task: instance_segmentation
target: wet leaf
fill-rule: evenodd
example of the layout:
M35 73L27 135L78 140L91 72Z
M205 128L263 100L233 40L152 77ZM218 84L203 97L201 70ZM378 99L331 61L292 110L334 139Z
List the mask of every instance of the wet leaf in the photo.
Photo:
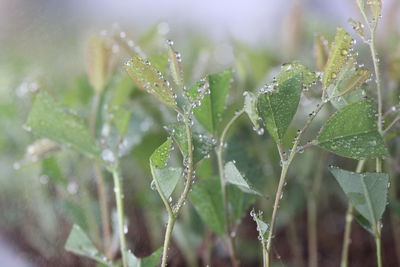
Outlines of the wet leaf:
M189 197L195 209L203 221L207 226L209 228L217 234L222 236L225 232L225 224L223 204L221 192L221 188L219 180L215 179L211 179L209 180L205 180L193 186L192 192L190 193Z
M131 60L126 63L125 69L132 80L137 87L153 95L160 101L166 105L173 108L176 107L176 103L172 89L170 86L168 81L163 77L161 73L157 71L154 67L152 67L150 62L145 60L136 54Z
M309 69L299 62L298 61L294 61L294 62L283 64L279 73L276 78L278 84L283 83L289 80L298 76L302 77L302 88L307 87L314 83L318 78L315 72L310 71Z
M102 91L107 83L110 76L111 58L111 51L109 43L105 39L98 36L92 36L89 41L87 52L87 70L90 83L93 88L98 92Z
M80 152L89 156L98 156L99 151L94 140L90 134L83 120L77 116L66 112L59 103L58 103L51 97L46 92L42 91L37 95L27 120L27 126L31 128L34 133L52 140L59 143L67 145Z
M99 252L88 237L84 232L78 225L74 224L65 245L65 249L77 255L84 256L92 259L100 263L108 265L107 259Z
M177 184L179 180L182 175L182 168L168 168L166 167L169 157L172 146L172 139L168 138L166 142L165 142L159 147L154 151L150 158L150 163L151 173L154 181L156 185L157 190L167 198L171 195Z
M153 152L150 158L150 164L158 168L165 168L167 164L169 157L172 145L172 139L169 138Z
M250 214L255 222L256 222L257 230L257 231L259 235L259 240L263 243L267 242L268 232L269 227L267 223L264 222L262 217L262 213L261 211L257 213L253 209L250 213Z
M282 143L284 135L296 112L300 99L303 82L300 74L299 74L283 82L279 83L278 88L273 90L272 92L267 92L260 95L257 102L257 110L265 125L271 135L277 143Z
M323 83L323 87L326 88L335 81L341 69L345 66L352 56L351 52L353 40L351 36L346 32L340 26L337 30L334 42L333 43L325 69L322 81Z
M350 93L359 88L367 82L372 76L369 70L362 66L358 67L355 66L355 62L352 58L340 71L335 81L329 86L327 91L330 98L333 98L340 95L344 95Z
M231 161L227 163L226 162L224 169L225 177L225 181L229 184L235 185L237 187L244 192L261 196L262 194L251 188L251 187L241 174L232 161Z
M209 136L202 134L197 133L192 131L192 140L194 149L193 152L193 162L196 163L203 159L203 158L208 157L210 153L214 146L212 140ZM167 126L166 128L169 133L178 145L179 148L183 156L188 156L188 145L185 125L182 123L174 123Z
M247 90L244 94L245 98L244 103L244 110L248 116L253 125L255 129L259 129L261 128L260 123L261 118L260 118L258 113L257 110L257 98L255 94L251 92L247 92Z
M352 25L354 31L355 30L361 37L365 37L364 30L364 25L359 21L355 20L351 18L348 20L351 25Z
M328 41L320 35L317 35L314 40L314 56L317 68L319 71L323 71L325 68L329 55Z
M174 81L178 88L183 88L183 72L181 64L181 57L180 53L174 50L172 41L167 41L168 58L171 74Z
M204 94L203 98L199 100L201 104L200 106L194 108L194 113L196 118L199 122L205 129L211 133L215 132L217 124L220 122L222 114L224 110L227 97L231 82L232 76L232 69L228 69L219 73L208 75L206 81L201 81L197 83L193 86L188 89L188 94L192 100L198 98L199 94L199 87L205 87L205 90L207 90L207 85L209 90L209 94Z
M127 253L127 257L128 267L152 267L156 266L160 263L162 251L162 248L160 248L147 257L141 258L136 257L132 252L128 251Z
M382 138L377 129L374 110L372 100L366 99L361 101L351 104L339 110L330 117L322 128L318 137L317 138L317 144L321 147L341 156L358 159L371 158L375 158L389 154L388 153Z
M166 198L169 198L176 187L177 184L182 176L182 168L171 168L173 167L167 168L156 168L152 168L153 179L155 179L158 183L162 192Z
M382 2L381 0L369 0L366 2L370 9L375 23L379 20L380 16L381 16Z
M365 218L367 219L372 226L376 226L382 216L387 204L387 196L389 177L386 173L356 173L337 168L330 168L331 173L333 174L344 192L357 211Z

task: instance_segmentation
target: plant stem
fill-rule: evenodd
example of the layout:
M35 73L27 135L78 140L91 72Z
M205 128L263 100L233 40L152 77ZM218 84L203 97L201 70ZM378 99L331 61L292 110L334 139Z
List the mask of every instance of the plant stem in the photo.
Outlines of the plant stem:
M109 215L108 204L108 200L106 186L104 182L104 176L99 162L95 162L95 173L97 188L97 193L99 198L101 218L102 222L103 244L103 250L107 255L107 257L111 256L107 254L109 254L108 249L111 243L111 234L109 220L110 216Z
M317 204L320 187L322 178L324 173L323 168L326 161L326 157L327 153L323 153L323 155L320 159L317 168L315 178L314 176L311 192L309 195L307 203L307 221L308 231L307 229L308 235L308 253L309 257L308 264L309 267L318 267L318 247L317 224Z
M348 206L345 219L346 220L344 237L343 242L342 253L341 258L341 262L340 266L343 267L348 267L348 253L351 240L350 235L351 237L351 230L353 219L353 205L349 202Z
M274 204L273 205L273 209L270 226L268 234L266 249L266 266L269 267L270 265L270 253L272 242L272 238L273 236L275 223L280 201L283 194L283 191L286 180L288 169L290 165L298 151L297 150L299 144L301 140L304 133L319 112L328 101L329 103L329 99L325 99L321 104L320 103L311 115L295 139L293 146L289 155L288 160L283 157L282 147L278 144L278 150L280 154L281 158L282 168L277 191L276 191Z
M117 212L118 223L118 227L120 243L120 249L122 257L122 265L123 267L127 267L128 266L127 259L127 252L125 236L124 229L124 209L122 193L122 181L120 175L119 175L117 167L114 167L112 171L114 183L114 190L116 202Z
M352 204L350 203L349 202L346 214L346 218L345 231L344 235L342 252L341 261L341 267L347 267L348 265L348 254L349 248L351 241L351 230L353 219L353 212L354 208ZM357 173L361 173L365 165L366 161L367 160L360 160L357 165L356 170Z
M270 249L271 249L273 233L276 220L276 218L279 207L280 200L283 193L283 190L288 170L289 166L288 162L284 161L283 160L282 165L281 173L280 177L277 191L275 197L274 206L273 204L273 209L270 226L267 240L266 251L267 255L266 256L266 266L270 266Z
M169 246L175 222L175 217L172 215L171 217L169 214L168 221L165 236L163 247L162 262L161 266L163 267L167 266L167 261Z
M99 200L101 216L102 225L103 245L103 251L108 258L110 256L108 249L111 243L111 229L109 221L110 215L109 217L108 200L106 186L104 180L104 176L101 167L100 162L96 161L94 165L94 174L96 182L97 192ZM92 108L89 121L90 127L91 132L94 138L96 138L96 123L98 115L98 111L100 103L101 96L99 91L95 89L95 93L93 101Z
M185 203L187 199L192 185L193 177L193 154L192 131L191 126L189 122L189 115L182 113L179 109L175 110L184 117L185 126L188 145L188 163L186 167L187 171L186 183L183 191L176 205L172 208L170 204L163 194L159 185L156 180L156 186L159 194L163 201L168 213L168 221L164 239L162 259L161 267L167 266L167 261L169 245L170 243L175 221L179 214L181 209ZM186 113L190 115L190 112Z
M227 124L223 130L219 141L219 145L215 148L217 158L218 168L220 180L224 211L225 222L225 226L227 231L227 235L226 238L229 252L231 260L232 266L236 267L239 266L238 260L236 254L235 244L234 239L231 235L232 227L230 219L229 209L228 202L228 193L226 189L226 180L224 170L223 154L223 150L227 133L230 128L233 124L244 112L244 110L237 111L235 114Z

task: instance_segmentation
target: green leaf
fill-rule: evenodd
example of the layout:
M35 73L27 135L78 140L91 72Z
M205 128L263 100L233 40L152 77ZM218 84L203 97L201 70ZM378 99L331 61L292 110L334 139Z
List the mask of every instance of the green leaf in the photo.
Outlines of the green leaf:
M176 103L172 89L170 86L168 81L163 77L161 73L157 71L154 67L152 67L150 62L145 60L136 54L131 60L126 63L125 69L130 77L137 87L142 90L146 91L154 96L161 102L170 107L174 108L176 107Z
M131 111L125 108L121 107L114 107L109 110L110 115L112 115L111 121L116 127L120 136L124 136L126 133L128 129L129 124L131 115Z
M380 19L382 6L382 1L380 0L368 0L367 3L367 4L369 7L375 23Z
M309 86L318 80L316 73L311 71L306 67L298 61L294 61L290 63L283 64L279 73L276 78L278 83L282 83L299 75L301 75L303 84L302 85L303 88Z
M382 138L377 129L375 118L375 112L373 106L372 100L366 99L361 101L351 104L339 110L330 117L322 128L317 139L317 144L321 147L338 155L351 158L359 159L380 157L388 154Z
M197 83L193 86L188 89L188 94L192 101L201 100L201 105L194 108L194 113L196 118L199 122L205 129L211 133L215 132L217 124L220 122L222 114L224 110L226 100L230 86L232 77L232 69L231 68L219 73L209 75L206 81L201 81ZM207 91L209 88L209 94L204 94L203 99L198 99L200 92L199 88L203 88Z
M254 93L245 91L243 95L245 96L244 105L244 110L247 114L254 127L256 130L261 128L260 123L261 118L260 118L258 113L257 110L257 98L255 94Z
M303 82L301 78L301 74L299 74L283 82L279 83L278 87L272 91L268 91L260 95L257 102L257 106L258 112L263 121L264 124L271 135L277 143L282 143L283 138L297 110L301 94Z
M150 166L152 175L155 182L158 190L160 190L163 195L167 198L171 195L177 184L182 173L182 168L166 168L172 146L172 139L168 138L166 142L165 142L159 147L154 151L150 158Z
M166 198L169 198L174 190L179 180L182 176L182 168L174 168L170 167L172 168L161 168L163 169L156 168L152 168L153 178L153 179L157 181L163 194Z
M54 156L52 157L46 158L42 160L42 175L46 175L49 179L49 180L65 185L67 184L67 180L63 175L60 168L56 158Z
M241 190L244 192L261 196L262 194L251 188L247 181L245 180L235 165L231 160L230 162L226 163L224 168L225 180L228 183L236 186Z
M331 173L333 174L344 192L357 211L370 222L371 225L376 226L378 222L381 218L387 204L387 195L389 179L388 175L384 173L361 173L361 174L348 171L337 168L330 168Z
M128 267L153 267L158 265L160 261L162 252L162 248L160 248L154 252L150 255L146 257L142 258L137 258L132 252L128 251L127 254Z
M225 222L223 204L220 182L216 179L211 179L209 180L205 180L193 186L193 188L189 196L192 203L195 209L203 221L207 226L209 228L217 234L222 236L225 232Z
M257 229L259 236L259 240L263 243L265 243L267 240L268 231L269 227L268 224L263 221L262 214L263 214L260 210L257 214L253 209L250 213L251 216L256 223Z
M88 49L87 54L87 67L88 77L91 85L96 91L101 92L104 88L107 83L108 79L110 75L111 65L111 48L109 43L105 39L98 36L92 36L89 41Z
M67 145L80 152L89 156L98 156L99 151L94 140L90 134L83 120L75 115L68 113L51 97L46 92L42 91L37 95L27 121L27 126L31 128L33 132L39 135L50 139L59 143Z
M84 256L92 259L100 263L108 265L109 263L105 257L99 252L88 237L84 232L78 225L74 224L65 245L65 249L77 255Z
M150 164L158 168L165 168L167 164L169 157L172 145L172 139L169 138L153 152L150 158Z
M339 27L337 30L334 42L333 43L325 69L322 81L324 89L326 88L335 81L340 71L352 57L351 51L352 47L353 39L343 28Z
M168 59L170 67L171 74L174 81L178 88L182 88L183 86L183 72L181 64L181 57L180 53L175 51L173 48L173 42L171 41L167 41Z
M197 163L204 158L209 157L211 151L214 146L211 138L206 135L194 132L192 134L192 140L194 149L193 152L193 163ZM188 145L185 125L182 123L173 123L165 127L165 128L178 145L179 148L183 156L188 156Z

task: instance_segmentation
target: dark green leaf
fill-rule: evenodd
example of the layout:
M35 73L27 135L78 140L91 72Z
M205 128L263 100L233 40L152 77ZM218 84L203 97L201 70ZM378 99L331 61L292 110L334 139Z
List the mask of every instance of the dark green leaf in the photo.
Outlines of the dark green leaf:
M223 204L220 184L219 180L215 179L211 179L209 180L205 180L193 186L192 191L189 196L191 202L205 224L213 231L217 234L221 235L225 233L225 224Z
M260 115L266 128L277 143L281 143L288 127L290 124L297 110L301 94L303 81L300 74L283 82L279 83L278 87L271 92L267 92L260 95L258 99L257 106L258 112Z
M336 154L346 157L358 159L369 158L373 158L387 155L387 151L382 138L377 129L375 118L375 113L372 101L367 99L351 104L339 110L329 118L321 130L317 140L318 145Z
M197 99L199 95L199 87L207 89L207 86L210 91L210 94L204 94L201 100L201 105L194 108L194 113L196 118L200 123L203 127L211 133L215 132L216 127L220 120L224 109L226 100L230 86L232 77L232 69L228 69L219 73L209 75L206 81L201 81L197 83L193 86L189 88L188 93L190 97L193 101Z
M68 113L51 97L46 92L42 91L37 95L27 121L27 125L32 129L32 131L39 135L60 143L69 146L78 151L90 156L98 156L99 151L94 140L90 134L83 120L75 115Z
M195 164L204 158L208 157L214 145L211 138L206 135L193 132L192 135L192 140L194 149L193 154L193 160ZM179 148L183 156L188 156L188 146L186 130L184 123L174 123L165 127L168 132L178 145Z

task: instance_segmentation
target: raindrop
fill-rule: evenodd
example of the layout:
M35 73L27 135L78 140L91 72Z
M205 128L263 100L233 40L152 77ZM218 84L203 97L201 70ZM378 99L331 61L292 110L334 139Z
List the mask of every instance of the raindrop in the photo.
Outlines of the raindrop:
M106 149L102 151L101 154L102 159L107 162L111 162L111 163L115 161L115 156L113 152L109 149Z

